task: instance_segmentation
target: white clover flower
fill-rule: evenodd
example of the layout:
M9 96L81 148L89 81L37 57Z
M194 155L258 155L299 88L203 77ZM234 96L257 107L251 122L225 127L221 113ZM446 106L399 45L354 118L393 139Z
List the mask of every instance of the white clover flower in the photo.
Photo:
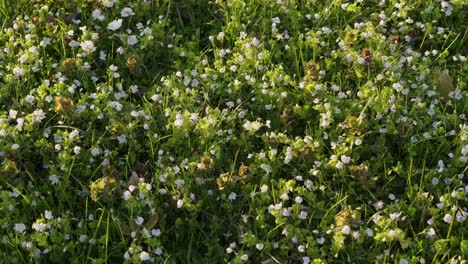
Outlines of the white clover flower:
M89 54L90 53L94 52L96 49L96 48L93 43L93 42L89 40L82 41L80 45L83 51Z
M123 17L127 17L135 15L134 10L133 12L132 8L128 7L126 7L122 9L121 12L121 16Z
M107 29L115 31L119 29L122 25L122 19L116 19L118 20L114 20L108 24Z

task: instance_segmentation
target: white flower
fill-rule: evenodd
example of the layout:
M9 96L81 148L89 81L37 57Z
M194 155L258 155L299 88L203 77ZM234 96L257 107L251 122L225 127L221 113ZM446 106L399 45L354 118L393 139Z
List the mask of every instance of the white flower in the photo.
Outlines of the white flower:
M37 109L33 112L32 123L41 122L44 118L45 120L46 116L43 110L41 109Z
M115 1L116 0L101 0L103 5L104 6L108 8L112 7L114 5Z
M15 224L14 230L17 232L21 233L25 231L26 227L23 223L19 223Z
M126 190L123 194L123 199L126 200L130 199L131 195L131 192L127 190L127 192Z
M14 143L11 147L12 150L17 150L20 146L20 145L15 143L15 145Z
M340 158L342 162L346 164L350 162L351 160L351 158L345 155L341 155Z
M96 148L93 148L91 151L92 156L96 157L96 156L100 154L100 149Z
M13 74L18 77L26 75L25 74L25 70L23 68L16 66L13 70Z
M117 137L119 144L122 144L126 142L126 136L125 134L121 134L121 135Z
M140 259L141 261L145 261L150 260L150 256L148 252L144 251L143 250L140 254Z
M341 232L346 235L350 234L351 230L351 229L348 225L344 225L342 228Z
M49 176L49 181L50 179L51 184L55 185L56 184L60 181L59 180L57 176L57 175L54 174Z
M307 219L308 213L304 211L301 211L298 217L298 218L303 220Z
M44 213L45 218L49 220L53 219L53 215L51 211L46 210Z
M94 10L93 10L92 14L92 18L95 20L103 21L105 18L102 14L100 9L96 9Z
M262 250L264 248L264 244L258 243L260 244L256 244L256 247L258 250Z
M142 225L144 221L144 218L140 216L136 216L138 217L134 220L137 225Z
M266 172L269 173L271 172L271 167L269 165L265 164L261 164L260 167L262 169Z
M138 43L138 40L136 36L135 35L131 35L127 37L127 41L128 45L132 46Z
M155 250L155 254L157 255L161 255L163 253L162 250L163 249L158 248Z
M152 235L158 237L159 237L161 233L160 229L153 229L151 232Z
M447 223L448 224L450 224L452 221L452 216L449 214L445 214L444 218L443 216L443 221Z
M236 199L237 198L237 194L233 192L231 192L228 197L230 201L231 200L232 201Z
M108 24L107 29L112 30L114 31L119 29L122 25L122 19L116 19L118 20L114 20Z
M135 15L134 11L131 9L133 8L127 7L123 8L121 11L121 15L122 17L126 17L130 16Z
M181 208L183 205L183 200L181 199L180 198L177 202L177 208Z
M25 101L31 104L35 101L35 100L34 96L28 95L25 97Z
M73 150L73 152L77 155L80 153L81 149L79 146L75 146Z
M409 263L408 260L404 259L400 259L399 262L399 264L408 264Z
M42 223L40 223L34 222L32 226L33 229L37 231L42 232L46 230L47 226L46 224Z
M459 212L461 211L457 212L456 216L456 220L461 223L463 223L467 218L467 213L463 212Z
M93 43L93 42L89 40L82 41L80 45L84 52L89 53L95 52L96 48Z

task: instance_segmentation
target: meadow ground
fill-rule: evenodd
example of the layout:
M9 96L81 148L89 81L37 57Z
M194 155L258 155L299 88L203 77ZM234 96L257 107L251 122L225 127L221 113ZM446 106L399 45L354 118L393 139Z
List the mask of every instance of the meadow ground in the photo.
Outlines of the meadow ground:
M468 3L464 0L326 0L74 0L0 0L0 263L399 263L465 263L468 256L468 187L467 174L468 148Z

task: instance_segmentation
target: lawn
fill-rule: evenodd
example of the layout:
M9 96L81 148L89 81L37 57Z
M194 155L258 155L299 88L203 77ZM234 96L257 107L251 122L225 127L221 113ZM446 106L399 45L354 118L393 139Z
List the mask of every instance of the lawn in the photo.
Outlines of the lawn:
M464 0L139 0L0 0L0 263L234 263L274 264L279 263L396 263L400 264L467 263L468 255L468 2Z

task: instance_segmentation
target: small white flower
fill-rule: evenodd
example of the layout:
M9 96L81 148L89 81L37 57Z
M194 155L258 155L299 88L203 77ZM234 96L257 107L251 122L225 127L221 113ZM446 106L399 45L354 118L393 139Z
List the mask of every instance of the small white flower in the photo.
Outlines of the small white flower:
M128 17L136 14L134 12L132 9L133 8L127 7L126 7L122 9L121 12L121 16L124 17Z
M117 137L119 144L122 144L126 142L126 136L125 134L121 134L121 135Z
M93 10L92 14L92 18L95 20L103 21L105 18L102 14L100 9L96 9L94 10Z
M47 211L47 209L44 214L45 218L49 220L53 219L53 215L51 211Z
M96 48L93 43L92 41L87 40L82 42L81 43L80 45L84 52L88 53L88 54L93 52L97 49Z
M13 70L13 74L18 77L26 75L25 74L25 70L23 68L16 66Z
M11 147L12 150L17 150L20 146L20 145L15 143L15 145L14 143Z
M123 194L123 199L126 200L130 199L131 195L131 192L127 190L127 192L126 190Z
M80 153L81 149L79 146L75 146L73 150L73 152L77 155Z
M160 229L152 229L151 234L154 236L158 237L162 234L161 233Z
M298 217L299 219L303 220L307 219L308 213L304 211L301 211Z
M400 259L399 262L399 264L408 264L409 263L408 260L404 259Z
M46 230L47 226L46 224L42 223L40 223L34 222L32 226L33 229L37 231L42 232Z
M138 217L134 219L136 220L134 220L137 225L142 225L144 221L144 218L140 216L136 216Z
M138 43L138 40L136 36L135 35L131 35L127 37L127 41L128 45L132 46Z
M343 163L348 164L351 160L351 158L345 155L341 155L340 158L340 159Z
M148 252L144 251L142 251L139 256L141 261L146 261L150 260L150 254Z
M233 192L231 192L228 197L230 201L231 200L232 201L236 199L237 198L237 194Z
M114 31L119 29L122 25L122 19L116 19L118 20L114 20L108 24L107 29L112 30Z
M348 225L344 225L341 230L342 233L346 235L349 235L351 231L351 229Z
M184 202L182 201L184 200L180 199L177 201L177 208L181 208L182 207Z
M447 223L448 224L450 224L452 221L452 216L449 214L445 214L444 218L443 216L443 221Z
M22 223L17 223L16 225L15 223L14 230L17 232L21 233L25 231L26 230L26 226Z
M257 251L258 250L262 250L264 248L264 244L258 243L260 244L256 244Z
M57 175L54 174L49 176L49 181L50 179L51 184L55 185L56 184L60 181L59 180L57 176Z
M96 157L96 156L100 154L100 149L96 148L93 148L91 151L92 156Z

